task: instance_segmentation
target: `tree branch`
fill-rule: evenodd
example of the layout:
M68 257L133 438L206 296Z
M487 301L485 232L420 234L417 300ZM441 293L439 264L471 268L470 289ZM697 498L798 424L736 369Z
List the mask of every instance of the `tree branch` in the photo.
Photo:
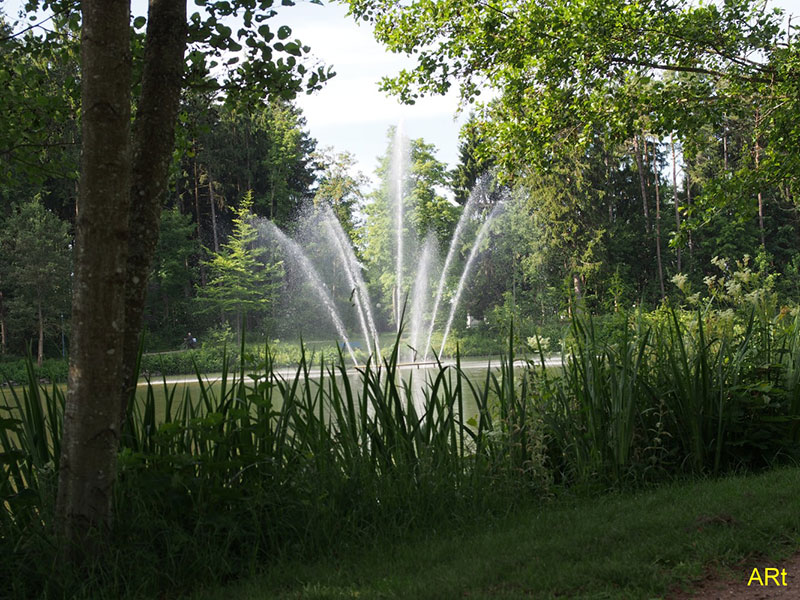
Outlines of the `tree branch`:
M636 60L613 55L609 58L612 63L617 63L632 66L645 67L663 71L682 72L694 73L714 76L721 79L728 77L732 77L741 81L756 83L772 83L782 80L775 78L766 78L753 76L749 77L742 75L726 73L721 71L704 67L696 67L665 64L642 60Z
M36 23L30 25L17 32L14 33L7 36L0 37L0 42L14 39L33 29L44 26L43 24L57 17L69 12L74 7L68 5L57 11L55 11L48 17Z

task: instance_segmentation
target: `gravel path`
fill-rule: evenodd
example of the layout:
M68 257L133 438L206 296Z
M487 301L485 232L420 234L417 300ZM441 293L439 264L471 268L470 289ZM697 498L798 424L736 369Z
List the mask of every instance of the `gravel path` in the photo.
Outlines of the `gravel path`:
M689 592L677 592L668 596L668 600L761 600L784 599L800 600L800 553L782 562L770 564L767 560L748 561L734 570L734 574L726 577L711 574L701 581ZM749 587L747 584L753 573L753 568L758 568L762 580L768 567L786 571L785 586L776 586L774 580L770 580L766 586L760 586L755 578ZM778 575L778 581L782 583L782 577Z

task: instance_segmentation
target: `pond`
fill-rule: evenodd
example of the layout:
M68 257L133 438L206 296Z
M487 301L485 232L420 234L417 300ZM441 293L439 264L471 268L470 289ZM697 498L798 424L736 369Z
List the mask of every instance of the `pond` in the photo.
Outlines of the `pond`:
M155 399L157 421L163 421L168 396L172 395L173 405L177 405L187 396L196 402L201 395L201 385L196 375L157 377L150 378L151 389ZM407 363L398 365L398 370L402 374L404 382L411 387L413 396L422 404L423 389L436 371L436 364L432 362L425 363ZM461 369L472 383L483 385L488 369L496 373L501 365L501 357L473 357L461 361ZM221 373L203 375L204 386L214 394L219 394L221 390ZM276 368L274 372L285 380L290 382L295 376L298 369L289 367ZM144 402L148 391L148 381L143 379L138 383L137 398L140 402ZM357 384L360 380L360 367L350 367L347 371L351 384ZM471 392L466 392L465 397L473 400L465 409L467 419L478 411ZM319 366L310 369L310 379L318 381L320 377ZM515 363L515 371L525 366L526 362L518 359ZM442 366L455 367L455 361L442 361ZM451 373L455 381L455 369ZM232 380L229 373L228 386ZM326 369L325 380L329 379Z
M172 415L188 397L195 405L201 401L201 385L196 375L179 376L151 377L149 383L144 377L139 382L136 395L137 401L136 410L141 411L144 406L148 393L152 393L154 401L155 423L162 423L165 417L168 397L172 398ZM398 365L398 370L402 375L405 385L409 386L417 408L424 404L424 391L437 371L435 362L426 363L406 363ZM482 389L485 382L488 369L497 374L502 360L497 356L484 356L465 359L461 361L461 368L468 380L475 384L478 389ZM221 373L203 375L204 386L208 394L219 396L222 388ZM477 413L477 404L471 390L465 390L464 418L467 420ZM359 390L362 367L351 367L346 371L350 382ZM291 381L297 373L297 368L283 367L275 369L274 373L286 381ZM13 406L12 390L0 387L0 406ZM310 368L310 381L317 382L320 377L319 366ZM554 367L560 364L560 358L551 358L546 361L547 367ZM518 359L515 363L515 370L519 372L528 362ZM455 367L455 361L442 361L442 366ZM21 398L22 387L17 387L13 389ZM450 369L452 380L455 383L455 369ZM63 393L66 388L65 383L57 386ZM233 374L229 373L228 387L231 383ZM324 379L329 380L327 369ZM337 380L341 379L337 370ZM52 386L47 385L48 393Z

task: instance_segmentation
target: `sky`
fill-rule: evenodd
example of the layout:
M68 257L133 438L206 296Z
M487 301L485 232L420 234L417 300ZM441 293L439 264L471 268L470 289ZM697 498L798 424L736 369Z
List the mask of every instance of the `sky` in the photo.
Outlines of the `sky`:
M338 74L325 84L322 90L312 95L299 97L297 102L304 112L311 133L318 141L320 147L332 146L338 151L348 151L355 155L361 171L368 176L374 175L378 157L385 153L387 146L386 133L389 127L403 121L403 131L411 138L423 138L438 149L437 158L455 167L458 157L458 132L467 115L463 114L456 120L458 101L456 92L444 97L424 98L412 106L405 106L378 89L381 76L396 74L401 68L413 66L413 62L404 56L389 53L373 38L371 28L366 24L360 25L346 15L346 10L342 5L327 3L323 6L301 1L279 13L275 19L292 27L292 35L310 46L313 54Z
M320 63L333 67L337 75L323 86L322 90L310 96L300 96L296 101L306 117L309 134L317 140L320 149L331 145L337 152L348 151L355 156L359 170L373 179L378 157L386 152L387 144L386 133L389 127L402 121L404 130L410 138L421 138L437 147L437 158L454 168L458 159L458 135L460 126L468 116L465 112L457 116L457 94L420 99L414 106L404 106L378 89L381 77L397 73L401 68L414 65L410 58L386 52L373 38L369 24L359 24L346 15L346 9L339 4L324 0L324 6L313 4L307 0L296 0L296 6L279 8L273 23L290 25L293 39L298 38L311 48L312 53ZM800 20L800 0L770 0L770 6L779 6ZM15 14L23 0L0 0L0 4L8 14ZM133 0L133 14L143 14L146 10L146 0Z

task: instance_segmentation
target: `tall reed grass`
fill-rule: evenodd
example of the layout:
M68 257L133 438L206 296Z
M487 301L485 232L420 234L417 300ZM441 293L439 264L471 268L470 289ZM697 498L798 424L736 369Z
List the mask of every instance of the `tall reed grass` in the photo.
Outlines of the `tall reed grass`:
M764 468L779 460L798 458L798 430L800 426L799 375L800 317L788 318L783 312L766 321L752 312L734 328L721 328L707 315L664 309L647 317L633 316L615 331L599 340L592 319L575 317L563 362L563 371L554 376L546 369L531 368L534 401L545 418L550 442L550 466L558 479L565 482L606 481L615 485L642 480L656 480L679 474L717 474L734 470Z
M477 381L459 365L434 368L422 383L403 376L398 365L399 341L380 364L370 360L353 376L341 355L332 364L303 352L292 377L280 376L268 347L261 361L241 348L237 365L226 360L220 384L211 385L197 369L198 393L182 392L165 380L148 382L143 399L129 402L121 439L113 532L105 559L81 573L54 572L57 545L51 534L64 398L60 388L40 386L31 367L28 386L4 390L0 410L0 575L13 596L141 596L244 575L285 556L314 556L404 536L410 531L471 524L478 516L505 513L521 502L542 499L557 486L621 486L686 474L714 474L742 468L760 468L797 453L800 400L800 322L780 316L765 321L751 315L739 332L713 327L704 316L666 311L657 318L630 318L610 336L599 337L591 318L575 317L560 369L548 369L543 358L515 371L512 333L507 358ZM468 420L466 405L477 407Z

